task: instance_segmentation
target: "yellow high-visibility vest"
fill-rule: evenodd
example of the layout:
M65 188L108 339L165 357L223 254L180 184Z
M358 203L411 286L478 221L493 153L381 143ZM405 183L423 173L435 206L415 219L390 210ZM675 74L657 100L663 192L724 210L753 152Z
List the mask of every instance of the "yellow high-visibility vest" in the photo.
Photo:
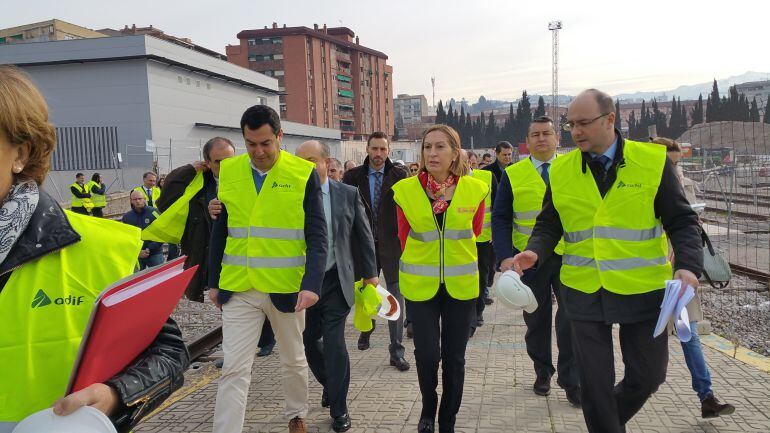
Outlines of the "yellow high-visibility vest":
M413 176L399 181L392 187L395 201L402 210L411 227L400 261L399 284L401 292L405 298L414 301L422 301L430 299L437 293L440 283L444 283L450 296L459 300L466 300L478 297L478 274L476 236L473 231L473 219L481 201L488 195L489 187L483 182L470 176L461 176L459 180L449 206L443 215L443 226L439 227L430 202L417 176Z
M105 194L100 194L93 191L93 186L99 187L102 185L94 181L90 181L87 185L88 191L91 195L91 198L95 208L105 208L107 203Z
M623 151L625 163L617 168L617 178L603 199L590 170L582 171L582 155L578 149L555 160L551 173L551 186L553 203L560 216L564 231L565 250L560 277L564 285L586 293L594 293L601 287L611 292L623 295L640 294L664 288L666 280L671 278L672 269L667 257L667 243L661 221L655 216L654 201L660 184L666 157L665 147L625 140Z
M482 233L477 238L476 242L488 242L492 240L491 231L491 222L492 208L491 193L493 174L491 171L477 169L472 172L473 177L482 181L488 185L489 191L485 199L485 209Z
M51 406L56 400L64 395L82 338L97 297L104 288L133 272L141 245L138 228L108 220L95 218L64 211L72 227L81 237L81 241L25 264L14 271L0 294L0 338L0 424L17 422L33 413ZM101 254L101 260L92 260L96 250ZM109 248L104 248L105 240L109 240Z
M227 210L228 222L228 233L220 278L220 288L236 292L254 289L267 293L298 293L305 268L306 246L304 233L305 215L303 204L308 180L314 168L314 164L281 150L278 160L266 176L261 191L257 193L248 154L226 159L221 164L218 195Z
M511 187L513 198L513 222L512 239L514 247L519 251L524 251L535 225L537 216L541 213L543 200L546 190L546 185L541 176L535 168L530 158L526 158L510 166L505 169ZM562 239L555 248L555 253L560 255L564 254L564 244Z
M197 193L203 188L204 182L203 172L198 172L191 182L185 189L183 195L172 204L161 215L156 215L156 219L148 226L142 230L142 240L144 240L174 244L179 244L184 233L189 212L190 202Z

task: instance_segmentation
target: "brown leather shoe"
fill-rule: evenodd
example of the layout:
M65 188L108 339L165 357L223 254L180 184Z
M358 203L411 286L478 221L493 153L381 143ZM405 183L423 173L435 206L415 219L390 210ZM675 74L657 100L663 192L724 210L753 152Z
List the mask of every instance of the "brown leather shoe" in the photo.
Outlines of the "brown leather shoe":
M712 395L705 399L702 403L702 418L713 418L734 413L735 409L733 405L725 403L721 403Z
M306 433L306 425L303 419L298 417L296 417L289 421L288 427L289 429L289 433Z

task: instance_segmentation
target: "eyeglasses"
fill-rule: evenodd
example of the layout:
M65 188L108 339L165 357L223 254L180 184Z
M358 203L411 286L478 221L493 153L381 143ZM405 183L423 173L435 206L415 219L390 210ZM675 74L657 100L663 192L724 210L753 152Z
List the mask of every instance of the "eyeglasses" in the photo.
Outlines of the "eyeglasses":
M568 132L572 130L576 127L584 128L588 126L597 120L610 114L611 113L604 113L594 118L589 120L571 121L566 122L563 126L563 130Z

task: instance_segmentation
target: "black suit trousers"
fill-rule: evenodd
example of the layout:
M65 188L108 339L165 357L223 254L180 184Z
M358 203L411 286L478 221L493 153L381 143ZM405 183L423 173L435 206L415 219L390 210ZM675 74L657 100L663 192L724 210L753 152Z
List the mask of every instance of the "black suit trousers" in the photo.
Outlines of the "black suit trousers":
M331 417L337 417L347 413L347 405L346 401L350 382L350 363L344 335L345 322L350 310L342 291L336 266L325 273L319 301L306 311L305 328L303 335L306 357L310 368L315 378L324 388L329 398Z
M476 312L477 316L481 316L485 308L484 299L489 295L487 292L487 287L492 287L489 283L489 277L491 266L493 259L492 245L491 242L477 242L476 244L478 260L477 258L479 277L479 294L476 305ZM492 276L495 274L492 270Z
M442 284L437 293L432 299L425 301L405 301L412 314L412 320L416 363L419 385L422 396L422 407L421 418L435 419L437 408L438 414L439 431L453 431L455 420L461 404L463 394L465 371L465 354L471 326L475 321L475 311L476 299L458 300L451 297ZM441 361L443 391L439 408L437 394L439 361Z
M640 322L619 324L619 337L625 372L624 378L616 385L613 346L612 325L604 322L575 320L571 321L575 351L581 374L582 400L582 407L587 427L590 432L603 433L616 433L625 432L625 425L642 407L650 395L654 393L665 380L668 358L667 333L652 338L657 319L652 319Z
M534 364L535 373L538 377L551 376L558 370L558 384L567 390L578 386L579 376L574 354L569 320L566 316L566 310L563 306L561 294L562 289L559 277L561 265L561 256L553 254L535 270L527 271L522 278L523 282L531 288L538 304L538 308L531 314L524 312L523 317L527 327L525 335L525 341L528 354ZM556 312L555 325L558 352L557 366L555 370L552 361L552 293L555 294L559 307Z

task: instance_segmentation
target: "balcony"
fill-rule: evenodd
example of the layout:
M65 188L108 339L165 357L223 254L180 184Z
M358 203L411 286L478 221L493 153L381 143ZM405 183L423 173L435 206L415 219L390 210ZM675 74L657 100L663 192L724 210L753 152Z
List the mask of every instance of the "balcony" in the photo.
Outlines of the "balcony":
M349 54L337 51L336 53L336 57L338 61L347 63L351 63L351 58Z

